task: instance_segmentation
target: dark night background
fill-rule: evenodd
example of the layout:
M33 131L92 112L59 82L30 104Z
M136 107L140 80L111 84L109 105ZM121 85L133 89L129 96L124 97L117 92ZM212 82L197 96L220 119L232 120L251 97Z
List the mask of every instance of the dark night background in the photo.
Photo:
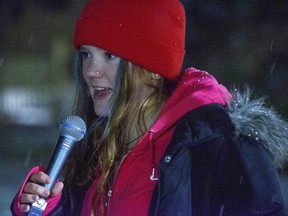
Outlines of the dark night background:
M74 79L73 75L74 67L73 59L75 54L72 45L74 22L87 0L0 0L0 168L0 211L3 216L10 215L8 208L13 197L26 173L35 165L46 165L52 152L58 137L58 122L67 116L73 102ZM267 96L267 103L277 109L282 118L288 119L288 0L214 0L182 0L187 12L187 31L185 67L191 66L205 70L216 76L219 81L230 89L233 85L240 86L249 85L253 91L253 97Z

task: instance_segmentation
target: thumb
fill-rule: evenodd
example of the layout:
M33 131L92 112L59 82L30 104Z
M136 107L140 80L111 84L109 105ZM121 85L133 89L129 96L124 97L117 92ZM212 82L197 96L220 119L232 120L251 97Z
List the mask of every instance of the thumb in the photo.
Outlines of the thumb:
M56 182L52 190L51 191L50 197L51 196L56 196L62 191L64 186L63 182Z

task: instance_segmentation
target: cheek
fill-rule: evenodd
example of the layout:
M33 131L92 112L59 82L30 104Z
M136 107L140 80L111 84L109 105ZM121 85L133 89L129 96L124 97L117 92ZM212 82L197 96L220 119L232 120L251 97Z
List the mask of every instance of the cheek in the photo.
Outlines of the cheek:
M84 72L82 72L82 75L81 73L84 83L85 81L86 86L88 83L88 79Z
M82 76L84 81L87 83L88 78L87 73L87 67L83 66L82 65L81 74Z
M83 77L87 77L87 73L89 69L90 65L90 61L89 63L86 59L86 61L83 61L82 64L81 68L82 74Z
M108 73L107 74L107 78L108 78L110 83L114 86L116 81L117 73L118 69L117 71L117 65L119 64L116 64L106 69L110 72Z

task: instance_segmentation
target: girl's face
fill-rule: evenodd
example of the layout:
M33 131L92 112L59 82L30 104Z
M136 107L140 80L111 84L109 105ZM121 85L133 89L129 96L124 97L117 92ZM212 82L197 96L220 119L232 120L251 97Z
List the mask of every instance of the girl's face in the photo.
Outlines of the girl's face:
M83 77L88 87L89 92L93 101L94 109L95 114L99 116L107 116L109 107L111 100L112 95L115 87L117 69L120 61L120 57L114 55L107 51L93 46L87 45L82 45L79 50L82 60L82 69Z

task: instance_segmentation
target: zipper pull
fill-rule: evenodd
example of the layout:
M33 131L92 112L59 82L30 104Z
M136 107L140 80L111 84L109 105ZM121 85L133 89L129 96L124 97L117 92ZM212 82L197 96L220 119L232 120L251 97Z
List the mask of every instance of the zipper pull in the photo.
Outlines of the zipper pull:
M106 205L107 208L109 205L112 194L112 190L110 189L107 194L107 201L105 205Z

